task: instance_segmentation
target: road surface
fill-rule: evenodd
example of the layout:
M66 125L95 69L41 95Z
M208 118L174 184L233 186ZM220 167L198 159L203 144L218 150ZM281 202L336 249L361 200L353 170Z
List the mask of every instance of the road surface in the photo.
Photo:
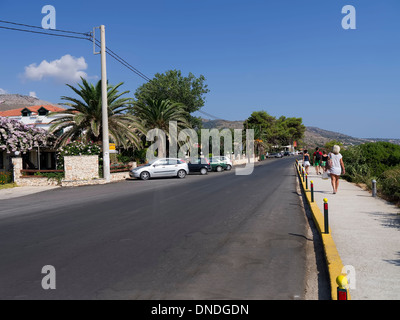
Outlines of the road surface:
M267 160L256 166L251 176L236 176L234 172L210 173L206 176L191 175L182 180L168 178L145 181L133 180L105 185L58 189L23 197L1 201L0 220L0 299L304 299L307 276L307 247L312 240L307 237L307 220L302 210L296 188L293 158ZM47 265L54 266L56 289L42 289L42 268Z

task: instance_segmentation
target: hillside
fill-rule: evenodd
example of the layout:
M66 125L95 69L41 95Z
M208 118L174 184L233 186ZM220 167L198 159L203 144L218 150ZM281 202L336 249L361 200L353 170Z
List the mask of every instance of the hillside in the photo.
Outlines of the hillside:
M0 111L3 111L15 109L28 106L43 105L52 105L61 107L59 105L30 96L23 95L17 94L0 94Z
M356 138L343 134L336 132L325 130L315 127L307 127L306 129L305 136L303 140L305 146L310 147L323 146L328 142L334 140L340 141L345 145L355 145L364 143L370 140Z
M400 139L389 139L369 138L367 139L355 138L351 136L336 132L326 130L315 127L306 127L305 135L303 141L305 146L309 148L313 148L317 146L324 146L328 141L336 140L342 142L344 146L356 145L368 142L385 141L400 145ZM239 129L243 129L243 121L214 120L202 119L203 123L203 127L207 129L215 128L220 129L226 128Z
M208 129L216 128L219 129L229 128L230 129L243 129L243 122L245 121L234 121L222 120L218 120L202 119L203 128Z

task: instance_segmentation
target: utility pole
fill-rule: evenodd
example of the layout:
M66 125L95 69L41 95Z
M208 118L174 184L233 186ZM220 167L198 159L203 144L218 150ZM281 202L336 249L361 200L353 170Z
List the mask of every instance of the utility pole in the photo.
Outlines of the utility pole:
M107 181L105 182L110 182L110 166L109 143L108 116L108 107L107 84L106 59L105 29L104 25L100 25L101 41L101 75L102 77L101 81L102 99L102 129L103 151L103 178Z

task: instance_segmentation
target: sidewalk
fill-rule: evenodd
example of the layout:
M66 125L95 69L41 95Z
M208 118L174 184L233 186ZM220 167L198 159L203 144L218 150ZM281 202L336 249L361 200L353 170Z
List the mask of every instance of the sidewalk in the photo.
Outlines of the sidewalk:
M308 181L314 180L314 200L323 214L323 199L328 198L329 225L331 229L332 237L344 266L353 266L355 273L355 288L350 287L351 300L396 300L400 299L400 208L379 198L373 198L370 192L365 191L341 178L337 194L332 193L331 179L325 180L315 174L315 169L310 167ZM350 273L348 279L352 280Z
M59 188L58 186L54 186L32 187L24 186L26 187L17 187L6 189L1 189L0 192L0 200L4 200L14 198L20 197L36 193L54 189Z

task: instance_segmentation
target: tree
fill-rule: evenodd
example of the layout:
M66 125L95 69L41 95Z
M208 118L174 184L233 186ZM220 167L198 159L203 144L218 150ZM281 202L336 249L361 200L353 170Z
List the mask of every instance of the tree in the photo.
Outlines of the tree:
M53 121L49 131L56 133L63 129L64 131L57 139L57 146L65 146L69 141L73 141L79 138L85 142L92 141L99 144L102 142L102 114L101 81L94 85L89 83L82 77L82 84L78 84L79 89L67 84L82 100L76 98L63 96L61 99L71 102L63 103L71 108L57 113L66 115ZM118 88L124 83L120 83L114 86L110 85L107 86L108 110L109 134L113 142L120 146L126 147L130 145L138 147L140 143L139 133L144 133L144 129L138 121L136 117L126 112L132 102L132 98L122 98L123 95L129 93L129 90L119 93Z
M334 140L330 140L332 141L327 142L324 147L327 151L327 152L331 152L333 148L334 145L337 145L341 147L343 146L343 143L339 142L341 141Z
M302 122L302 118L294 118L296 117L286 118L285 116L281 116L277 121L278 132L279 140L282 145L286 145L291 144L295 141L301 139L304 135L306 128Z
M208 86L205 83L205 77L201 74L197 79L191 72L187 77L183 77L181 71L177 70L171 70L161 74L157 73L153 79L139 87L135 92L135 96L137 100L136 104L145 104L149 99L157 101L166 100L184 105L184 109L187 113L186 117L189 123L194 127L201 127L201 119L189 115L192 113L199 110L205 103L204 95L209 92Z
M302 123L302 118L287 118L283 115L278 119L270 115L265 111L254 111L251 115L244 123L244 128L253 129L259 138L256 138L257 145L261 146L261 141L257 141L258 140L262 140L263 144L262 145L264 147L278 145L287 145L302 138L306 129L306 128Z
M190 124L187 119L188 115L183 105L179 103L168 101L170 100L158 100L148 99L144 102L140 102L136 103L133 109L134 114L140 119L146 131L153 129L158 129L163 130L167 137L169 136L170 122L175 121L177 122L177 129L189 128ZM164 157L166 150L159 150L159 156Z

